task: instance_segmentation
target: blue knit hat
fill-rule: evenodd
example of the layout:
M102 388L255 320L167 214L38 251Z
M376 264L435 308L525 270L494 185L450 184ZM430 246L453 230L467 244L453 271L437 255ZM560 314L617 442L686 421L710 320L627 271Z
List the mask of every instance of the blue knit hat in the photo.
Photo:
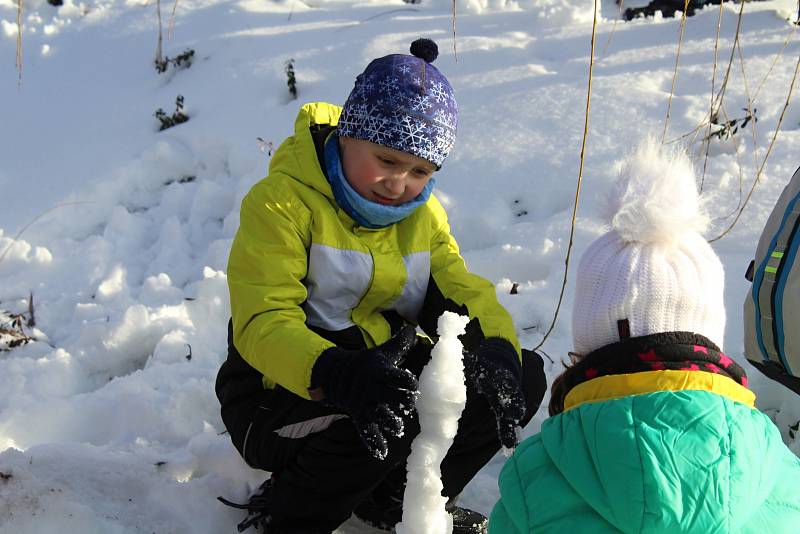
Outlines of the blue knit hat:
M413 55L393 54L373 60L357 78L353 89L344 105L338 125L338 135L365 140L418 156L440 167L454 145L458 118L458 109L453 90L447 79L431 64L438 55L438 47L431 39L418 39L412 43L410 50Z

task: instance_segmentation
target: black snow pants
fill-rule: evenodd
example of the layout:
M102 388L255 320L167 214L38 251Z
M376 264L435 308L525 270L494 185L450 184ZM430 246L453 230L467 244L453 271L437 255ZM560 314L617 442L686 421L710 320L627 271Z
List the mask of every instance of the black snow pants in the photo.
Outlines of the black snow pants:
M263 396L250 417L242 417L226 422L231 437L248 465L272 472L274 483L271 508L272 524L278 533L317 534L330 533L346 520L362 501L382 502L388 499L402 499L405 482L405 462L410 452L410 444L420 431L416 411L405 417L405 431L402 437L389 439L389 456L383 462L373 457L361 441L349 417L324 403L306 400L280 387L263 391ZM454 442L441 464L443 495L454 498L500 448L495 418L487 402L472 387L468 387L466 404ZM528 423L538 409L547 388L542 359L535 353L523 350L523 386L527 407L522 426ZM407 356L403 365L417 376L430 358L431 345L420 340ZM401 517L385 517L391 525Z

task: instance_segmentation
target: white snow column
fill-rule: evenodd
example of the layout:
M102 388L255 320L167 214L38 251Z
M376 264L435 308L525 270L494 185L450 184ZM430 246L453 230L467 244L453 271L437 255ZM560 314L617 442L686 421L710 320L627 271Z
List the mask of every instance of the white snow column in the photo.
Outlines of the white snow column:
M411 452L407 462L407 485L405 491L402 521L395 526L397 534L450 534L453 528L451 516L445 510L446 498L441 495L442 488L440 464L451 446L457 431L459 419L466 403L466 392L462 354L462 345L457 336L464 333L468 318L446 311L438 320L439 340L433 348L431 360L422 371L419 381L419 396L416 406L419 416L421 431L412 443Z

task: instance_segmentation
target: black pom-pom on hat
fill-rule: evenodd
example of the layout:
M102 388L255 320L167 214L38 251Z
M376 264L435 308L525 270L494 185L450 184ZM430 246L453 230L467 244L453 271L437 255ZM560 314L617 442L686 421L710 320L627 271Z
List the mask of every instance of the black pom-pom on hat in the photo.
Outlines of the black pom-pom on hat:
M433 40L426 38L420 38L411 43L410 50L411 54L422 59L428 63L435 61L438 56L438 46Z

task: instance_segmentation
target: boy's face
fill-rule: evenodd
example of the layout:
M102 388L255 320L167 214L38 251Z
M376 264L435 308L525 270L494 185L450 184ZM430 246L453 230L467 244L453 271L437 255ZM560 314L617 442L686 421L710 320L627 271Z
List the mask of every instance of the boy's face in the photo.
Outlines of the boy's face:
M427 184L436 168L433 163L413 155L364 140L345 137L339 137L342 158L342 166L349 184L364 198L370 201L386 205L400 205L415 198Z

